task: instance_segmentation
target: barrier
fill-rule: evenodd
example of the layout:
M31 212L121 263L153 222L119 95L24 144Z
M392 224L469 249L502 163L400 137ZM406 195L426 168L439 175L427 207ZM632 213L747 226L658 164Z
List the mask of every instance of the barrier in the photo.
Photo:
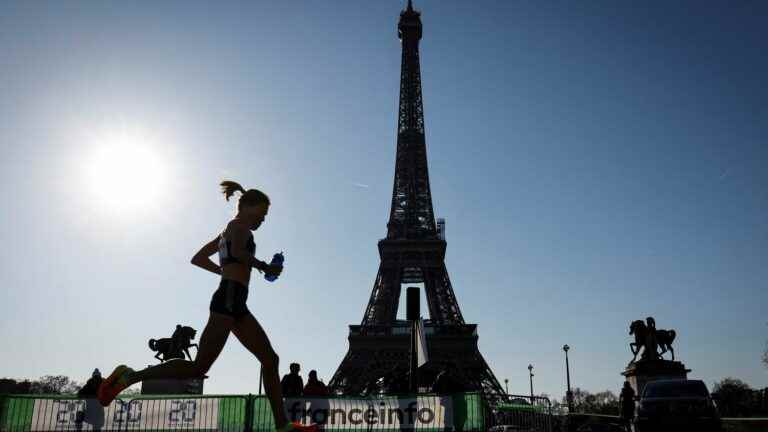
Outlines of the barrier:
M594 414L584 413L569 413L563 417L564 423L564 430L569 432L573 431L588 430L624 430L626 425L619 416L615 415Z
M532 430L544 432L551 432L553 423L550 400L546 397L514 395L506 395L505 399L492 402L488 407L490 412L488 417L487 426L490 430L501 429L505 426L510 426L516 430Z
M97 400L62 396L25 395L6 397L0 408L0 431L16 432L25 431L154 431L181 430L210 431L243 431L245 427L247 396L200 396L138 397L130 399L117 399L107 407L102 407Z
M117 399L107 407L102 407L95 399L79 399L71 396L51 395L13 395L0 398L0 432L41 431L167 431L171 430L273 432L275 428L270 405L265 396L140 396L129 399ZM326 432L353 432L360 431L393 432L407 430L422 432L480 432L485 430L484 405L480 393L462 393L450 395L414 395L358 397L290 398L285 400L286 412L290 418L306 424L318 422Z
M449 395L415 395L362 397L290 398L285 400L286 413L291 421L298 421L304 424L316 423L328 432L344 432L365 431L388 432L411 430L423 432L452 431L480 432L484 430L484 422L481 396L477 393ZM270 432L275 430L268 402L264 397L254 397L252 431L257 432Z

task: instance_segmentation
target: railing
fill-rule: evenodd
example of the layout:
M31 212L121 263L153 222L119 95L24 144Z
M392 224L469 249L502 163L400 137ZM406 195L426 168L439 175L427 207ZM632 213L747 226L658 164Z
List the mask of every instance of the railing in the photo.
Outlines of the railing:
M191 396L145 397L141 396L130 399L117 399L107 407L102 407L96 399L81 399L65 396L24 395L7 397L0 406L0 431L79 431L97 430L110 431L191 430L244 431L248 396Z
M175 430L273 432L275 427L271 409L267 397L250 395L236 396L140 396L130 399L117 399L107 407L102 407L95 399L80 399L70 396L13 395L0 398L0 432L33 431L171 431ZM430 394L394 396L354 397L337 397L285 399L285 409L290 419L304 424L317 423L324 431L335 432L403 431L434 432L450 431L483 432L486 426L481 396L477 392L449 395L434 395Z
M405 321L399 321L392 325L380 326L372 326L350 325L350 336L368 335L372 336L409 335L411 330L411 325ZM477 336L477 327L475 324L449 325L438 326L434 325L429 321L425 321L425 334L429 336L434 335L468 335Z
M553 421L552 417L551 404L548 398L544 397L515 395L506 395L505 399L494 402L488 405L489 411L487 423L488 430L502 429L501 426L511 426L514 430L548 432L552 430Z
M626 430L627 425L623 419L617 415L594 414L586 413L568 413L564 418L563 430L570 432L596 430Z

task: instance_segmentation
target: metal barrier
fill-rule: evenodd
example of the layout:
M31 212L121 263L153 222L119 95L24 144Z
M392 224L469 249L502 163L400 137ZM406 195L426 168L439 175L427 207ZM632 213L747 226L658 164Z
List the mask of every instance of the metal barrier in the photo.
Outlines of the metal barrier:
M505 399L489 403L489 414L487 424L488 431L493 431L498 430L503 432L508 430L538 432L551 432L553 421L550 401L546 397L514 395L506 395Z
M422 432L455 431L480 432L485 430L482 399L478 393L464 393L451 395L437 395L431 394L388 396L350 397L336 396L312 398L289 398L285 400L285 409L290 421L298 421L304 424L316 423L325 431L333 432L394 431L410 430ZM271 432L275 430L271 412L268 402L264 397L254 397L252 432Z
M249 395L235 396L140 396L130 399L117 399L107 407L102 407L95 399L79 399L71 396L11 395L0 398L0 432L35 431L166 431L186 430L201 431L236 431L273 432L275 428L271 408L266 397ZM316 423L329 432L371 431L398 432L404 430L423 432L455 431L460 432L482 432L486 430L483 401L479 393L460 393L449 395L437 395L427 394L394 396L306 398L285 400L285 408L289 418L306 424Z
M63 396L24 395L5 397L0 408L0 431L16 432L26 431L145 431L191 430L200 431L243 431L245 427L247 396L202 396L138 397L130 399L117 399L107 407L102 407L97 400Z

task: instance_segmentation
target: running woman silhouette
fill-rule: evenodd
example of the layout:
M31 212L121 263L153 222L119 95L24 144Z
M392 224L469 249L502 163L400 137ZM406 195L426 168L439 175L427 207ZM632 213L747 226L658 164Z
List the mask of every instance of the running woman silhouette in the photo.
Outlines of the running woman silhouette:
M270 265L255 258L255 243L251 232L259 228L268 212L270 200L263 192L255 189L246 190L238 183L224 180L220 185L227 201L237 192L241 194L238 203L238 213L222 233L202 247L192 258L191 263L206 270L221 275L221 281L211 300L209 320L200 338L199 349L194 361L177 359L136 371L124 365L119 365L99 386L97 397L103 406L109 405L121 391L134 384L149 379L183 379L204 377L222 350L231 332L262 363L266 393L271 405L277 431L317 431L316 425L304 426L297 422L288 422L284 408L278 370L279 359L272 347L266 333L248 309L246 303L249 282L252 268L271 275L279 275L283 268ZM210 257L218 252L220 265L216 265Z

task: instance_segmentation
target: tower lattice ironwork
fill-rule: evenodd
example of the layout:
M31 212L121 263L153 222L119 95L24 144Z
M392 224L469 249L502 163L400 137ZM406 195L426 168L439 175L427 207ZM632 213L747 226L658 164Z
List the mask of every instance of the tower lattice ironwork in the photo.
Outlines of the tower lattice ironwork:
M439 236L433 209L428 174L419 55L419 42L422 36L422 25L420 15L408 0L407 8L399 15L398 34L402 44L402 55L395 172L391 207L386 237L377 243L381 261L370 298L361 325L350 325L349 350L330 382L330 386L334 391L347 394L361 394L380 391L401 391L408 381L410 328L405 321L396 320L402 284L423 284L427 300L430 319L426 321L427 342L430 361L418 370L419 387L429 386L439 372L444 372L443 381L451 384L454 390L479 390L490 396L500 396L504 391L478 350L476 325L465 323L455 296L444 261L446 248L446 241Z

